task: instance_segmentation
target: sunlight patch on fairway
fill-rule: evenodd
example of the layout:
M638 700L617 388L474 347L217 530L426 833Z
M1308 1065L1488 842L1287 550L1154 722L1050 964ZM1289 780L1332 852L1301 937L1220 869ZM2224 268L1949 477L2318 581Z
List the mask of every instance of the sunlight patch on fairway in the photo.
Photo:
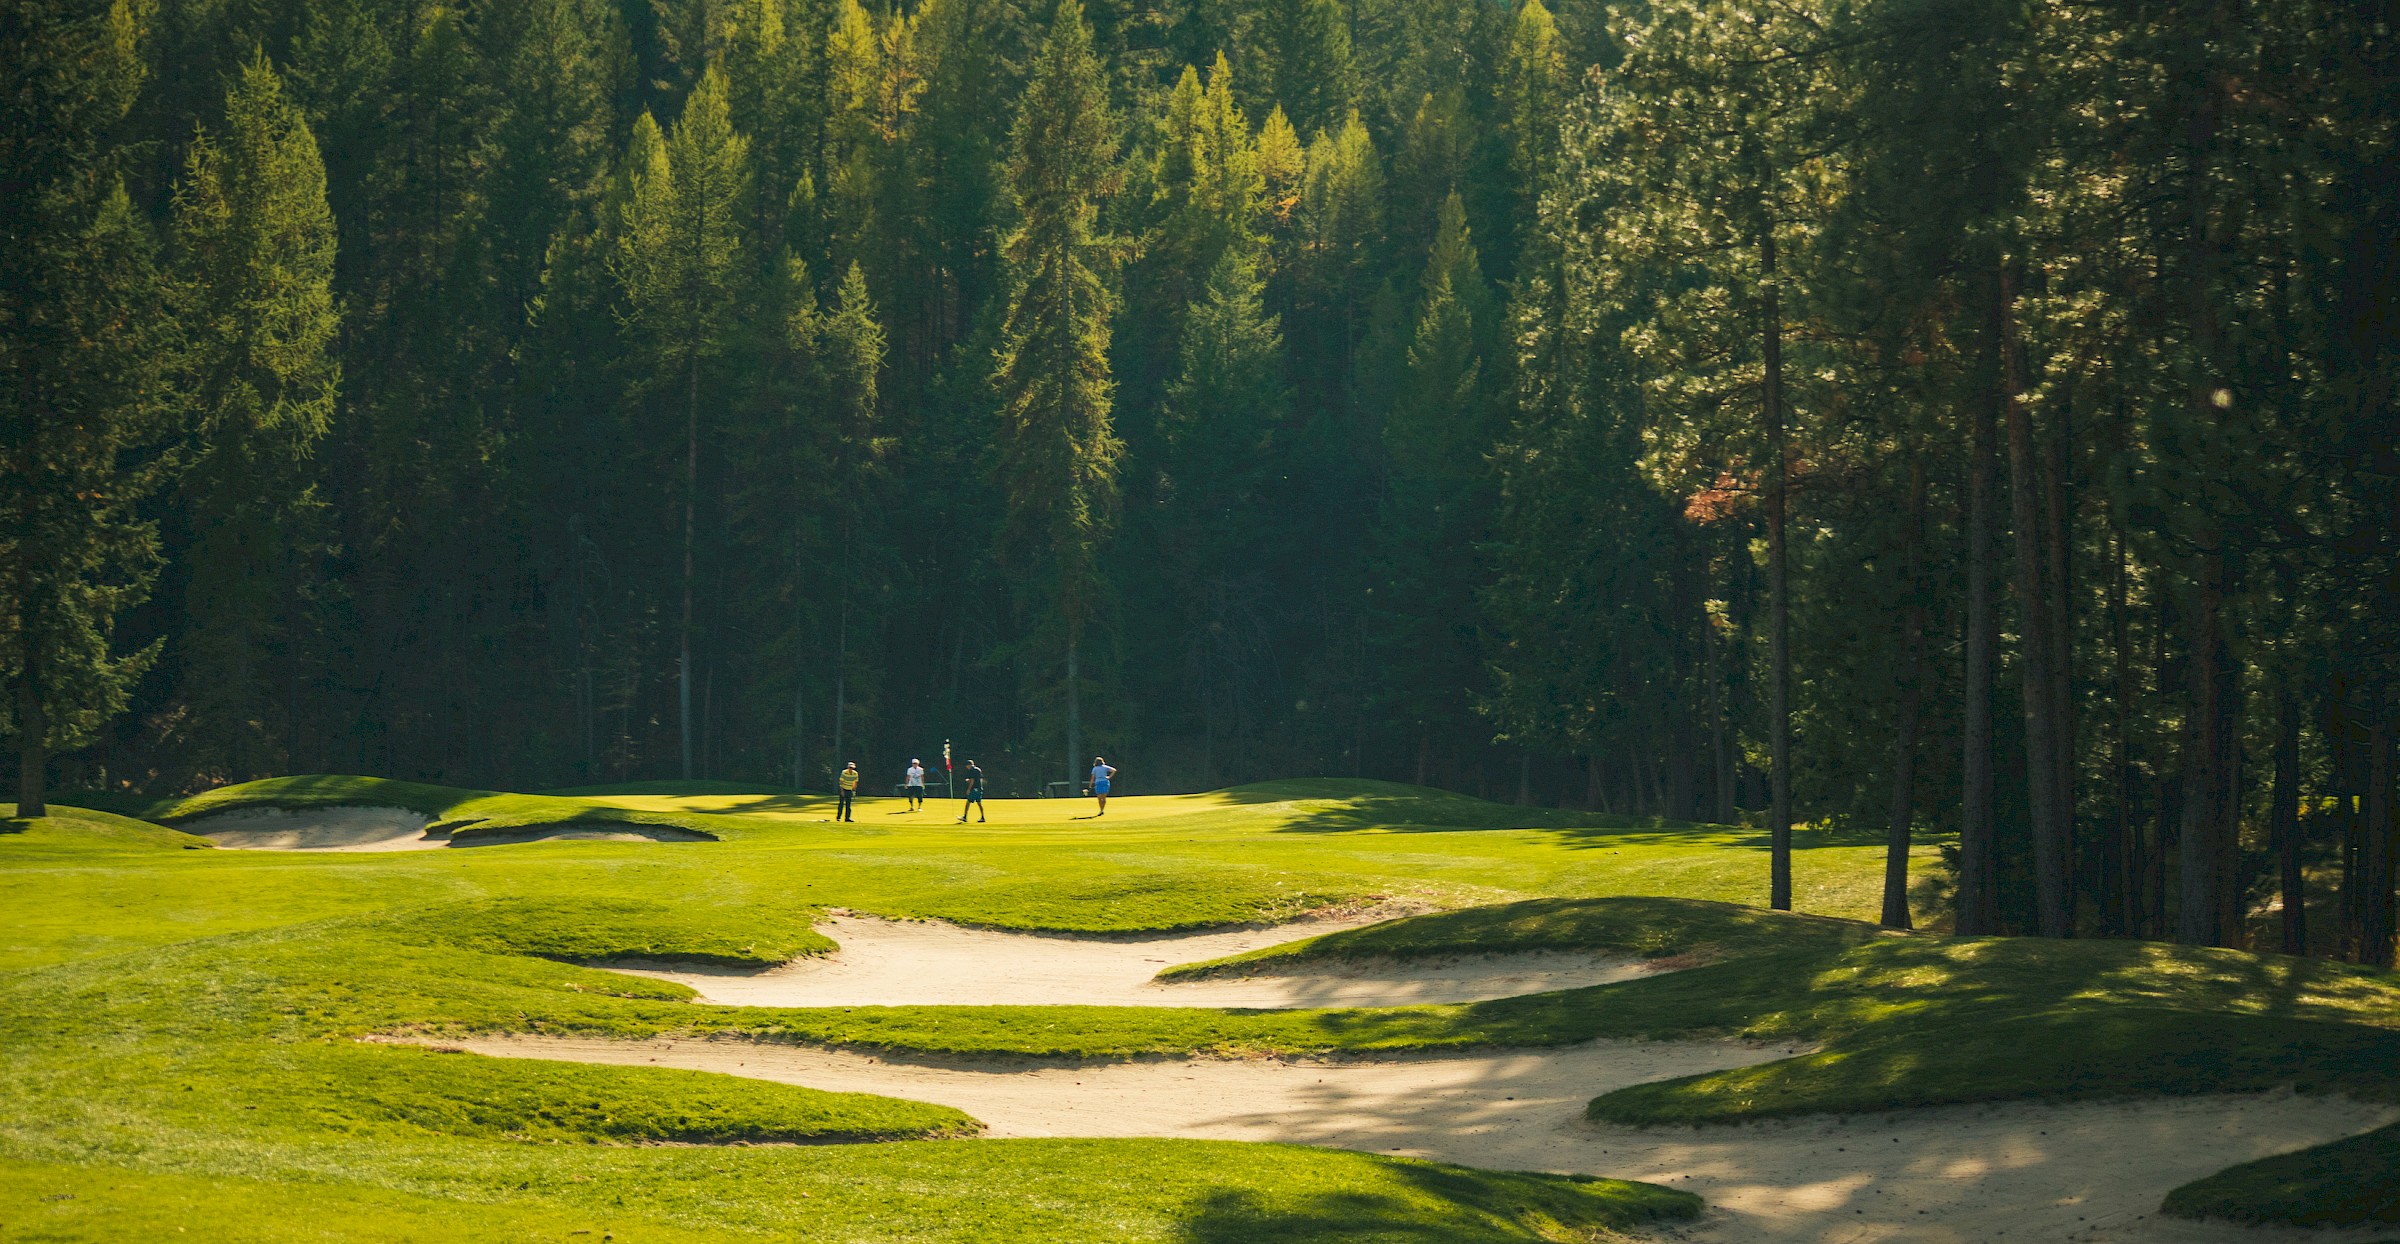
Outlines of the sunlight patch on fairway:
M993 824L1011 826L1106 825L1119 822L1234 809L1255 810L1265 819L1285 807L1284 802L1245 796L1235 790L1190 794L1111 797L1105 817L1096 815L1096 802L1088 798L996 798L985 801L985 814ZM728 814L797 821L831 821L838 803L831 795L751 794L583 796L586 803L638 811ZM944 796L942 786L932 786L922 812L909 812L906 799L879 793L859 796L853 813L859 823L898 827L904 824L955 825L962 801Z

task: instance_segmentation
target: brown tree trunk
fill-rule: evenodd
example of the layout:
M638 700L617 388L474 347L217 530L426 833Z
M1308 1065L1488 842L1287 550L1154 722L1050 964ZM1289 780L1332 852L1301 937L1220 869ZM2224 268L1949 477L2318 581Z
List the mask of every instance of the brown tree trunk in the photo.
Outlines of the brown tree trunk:
M1904 612L1896 738L1881 922L1886 928L1907 929L1913 927L1908 897L1909 854L1912 843L1915 769L1921 720L1922 692L1921 669L1925 622L1921 585L1918 580L1927 476L1921 452L1912 450L1907 528L1904 533L1904 589L1910 597Z
M1769 545L1771 694L1770 715L1772 783L1769 828L1771 861L1770 908L1792 910L1790 661L1788 631L1789 595L1787 551L1787 493L1780 322L1774 230L1771 223L1760 234L1763 295L1763 403L1770 460L1765 471Z
M1998 630L1992 587L1993 534L1996 484L1992 465L1997 429L1997 401L1977 401L1969 420L1967 511L1965 516L1967 594L1962 736L1962 800L1956 932L1961 935L1989 935L1998 931L1997 836L1994 818L1994 754L1992 697Z
M697 491L697 423L699 392L699 362L696 350L689 371L687 395L687 456L682 539L682 591L678 670L680 760L681 777L687 781L694 777L692 636L694 625L696 497Z
M2235 729L2239 678L2225 634L2226 567L2220 555L2201 557L2192 607L2188 616L2190 705L2184 757L2177 940L2192 945L2237 946L2240 942L2238 881L2235 876L2238 740Z
M20 777L15 812L20 819L47 816L45 782L47 758L47 721L42 700L34 684L31 670L21 671L15 690L15 705L20 757Z
M2044 569L2044 546L2039 521L2042 488L2030 416L2021 401L2022 379L2013 326L2013 276L2004 270L1995 279L1992 318L2001 351L2001 402L2006 423L2020 636L2019 641L2037 932L2048 938L2069 935L2062 793L2059 789L2059 709L2055 696L2055 613Z
M2052 646L2050 699L2054 716L2058 799L2058 827L2067 935L2072 936L2076 927L2077 887L2089 885L2085 868L2081 865L2077 829L2076 767L2078 723L2073 688L2074 623L2072 538L2073 534L2072 476L2074 425L2071 399L2059 402L2057 423L2050 441L2050 466L2046 488L2047 584L2051 606L2050 635Z
M2274 750L2274 768L2270 810L2270 837L2280 868L2281 894L2281 950L2288 955L2306 954L2305 881L2302 867L2299 825L2299 771L2300 721L2296 697L2287 689L2277 695L2277 738Z
M2380 968L2394 967L2394 724L2388 708L2379 712L2370 734L2367 783L2364 800L2360 868L2362 878L2360 922L2361 962Z
M2141 935L2143 853L2133 809L2134 778L2130 746L2134 689L2129 635L2127 563L2121 535L2111 535L2112 553L2109 577L2109 619L2113 662L2112 779L2112 829L2103 841L2101 931L2104 936Z

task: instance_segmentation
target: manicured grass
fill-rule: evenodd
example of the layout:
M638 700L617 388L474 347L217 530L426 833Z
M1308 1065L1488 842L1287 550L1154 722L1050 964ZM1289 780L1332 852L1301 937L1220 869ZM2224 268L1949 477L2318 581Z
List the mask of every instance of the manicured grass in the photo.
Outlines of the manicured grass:
M80 848L103 845L143 848L166 847L201 849L214 846L209 840L129 816L53 803L45 817L19 818L13 804L0 805L7 813L0 817L0 841L16 847L53 847Z
M1840 949L1877 937L1902 937L1859 922L1779 913L1729 904L1669 899L1621 898L1603 901L1543 899L1442 912L1307 938L1205 962L1172 966L1159 973L1160 979L1195 979L1263 971L1302 971L1310 963L1386 959L1403 960L1445 956L1543 950L1608 952L1649 959L1690 958L1702 961L1807 948Z
M221 851L160 825L73 811L0 838L0 897L15 915L0 940L0 1158L52 1185L62 1161L80 1174L74 1201L31 1202L50 1238L111 1239L174 1220L201 1180L229 1180L218 1217L225 1239L314 1238L289 1223L340 1219L354 1238L512 1238L591 1228L626 1239L781 1238L968 1240L1549 1240L1692 1213L1696 1199L1648 1186L1468 1171L1367 1155L1275 1147L1154 1142L917 1142L783 1148L772 1142L953 1135L975 1124L944 1108L666 1070L486 1059L356 1039L454 1029L604 1033L731 1030L792 1015L696 1006L683 986L577 966L581 960L646 957L768 965L829 946L809 925L825 906L1017 927L1154 930L1267 920L1388 894L1449 903L1515 886L1648 886L1651 863L1673 884L1742 885L1739 837L1708 829L1566 829L1459 831L1314 826L1319 811L1265 793L1151 798L1106 831L1073 820L1081 803L997 804L990 829L895 815L898 801L867 801L860 826L832 826L819 800L791 795L520 796L330 776L255 783L132 811L173 824L245 807L399 806L454 824L624 820L703 827L721 840L687 846L579 841L388 854ZM1835 851L1826 878L1850 886L1872 861Z
M687 1158L626 1145L945 1134L972 1125L954 1112L876 1098L739 1094L698 1073L475 1059L356 1042L360 1035L514 1031L623 1036L708 1033L900 1050L1080 1057L1538 1046L1609 1037L1737 1036L1791 1044L1791 1059L1604 1095L1590 1113L1620 1123L1687 1123L1955 1102L2271 1087L2400 1099L2400 979L2334 963L2156 945L1900 936L1837 917L1870 908L1881 852L1832 842L1799 852L1803 917L1726 903L1759 895L1764 851L1749 832L1513 811L1379 784L1277 783L1206 795L1118 799L1097 825L1081 801L997 801L990 827L866 799L858 826L830 824L817 797L773 794L522 796L343 778L259 782L141 812L168 822L235 807L381 804L485 824L621 818L705 828L720 840L688 846L573 842L377 855L186 850L188 836L140 822L70 811L0 838L0 897L13 913L0 948L0 1156L352 1184L418 1196L598 1207L569 1171L602 1188L662 1179L677 1192L622 1193L624 1214L731 1231L787 1231L826 1207L761 1201L757 1149ZM809 922L825 907L1016 928L1150 931L1284 918L1314 907L1383 897L1458 908L1196 967L1201 972L1518 949L1580 949L1675 960L1682 970L1596 988L1452 1006L1282 1012L1078 1007L724 1008L697 1004L683 987L580 965L629 956L765 965L827 948ZM1109 1239L1533 1239L1557 1232L1517 1212L1535 1193L1361 1156L1218 1145L1174 1189L1119 1174L1143 1141L1050 1146L952 1142L828 1149L884 1212L924 1239L1029 1239L1081 1212ZM1329 1165L1317 1201L1284 1182L1292 1152ZM1542 1195L1628 1203L1605 1186L1538 1182ZM775 1166L775 1184L862 1198ZM1380 1209L1331 1190L1355 1184L1389 1189Z

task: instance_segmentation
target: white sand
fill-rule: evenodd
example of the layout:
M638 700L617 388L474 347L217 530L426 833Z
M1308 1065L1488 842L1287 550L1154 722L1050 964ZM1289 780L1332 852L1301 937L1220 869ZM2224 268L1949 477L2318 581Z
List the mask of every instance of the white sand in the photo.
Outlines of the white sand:
M816 927L839 943L838 951L761 972L654 963L609 965L621 971L688 984L710 1003L781 1007L1044 1004L1268 1008L1385 1006L1488 999L1608 983L1647 974L1639 960L1584 953L1541 953L1326 965L1263 965L1259 975L1161 983L1151 978L1168 965L1212 959L1389 918L1381 912L1270 928L1138 938L1097 938L1002 932L931 922L901 922L846 915L829 916Z
M220 848L255 850L371 852L440 849L448 846L447 835L427 836L426 828L432 819L422 814L397 808L341 807L292 811L277 809L255 809L216 814L182 825L182 831L211 838Z
M1141 1136L1296 1142L1436 1159L1488 1168L1577 1172L1647 1180L1700 1193L1712 1206L1702 1223L1670 1232L1675 1238L1741 1244L1867 1244L1886 1241L1965 1244L2006 1239L2084 1242L2335 1241L2387 1238L2391 1233L2263 1230L2160 1220L2155 1212L2167 1190L2236 1163L2357 1133L2400 1119L2400 1108L2284 1093L2090 1104L1959 1107L1697 1129L1591 1127L1580 1116L1589 1097L1629 1084L1782 1058L1789 1048L1716 1043L1603 1043L1566 1049L1356 1062L1189 1060L1071 1066L1025 1060L990 1062L889 1061L841 1051L730 1041L656 1039L645 1043L498 1036L454 1044L484 1054L696 1069L947 1104L983 1120L993 1137Z
M706 836L668 826L630 826L614 829L599 829L574 823L524 826L453 840L447 831L429 831L430 817L409 810L374 807L339 807L301 810L253 809L212 815L181 825L182 831L203 836L225 849L284 851L381 852L490 846L549 840L617 841L627 842L706 841Z

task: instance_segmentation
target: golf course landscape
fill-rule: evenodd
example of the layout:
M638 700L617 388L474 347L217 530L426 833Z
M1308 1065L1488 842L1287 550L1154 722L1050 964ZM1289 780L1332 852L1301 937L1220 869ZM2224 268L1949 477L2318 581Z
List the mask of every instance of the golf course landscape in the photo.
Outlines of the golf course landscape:
M1882 848L1801 832L1795 856L1799 915L1762 909L1764 843L1748 830L1517 808L1402 785L1325 779L1116 800L1101 821L1084 801L994 800L987 825L872 798L844 825L821 797L665 787L516 796L347 777L298 777L155 802L105 797L4 824L0 862L9 918L0 983L0 1239L1107 1241L1968 1240L2344 1240L2400 1217L2400 976L2336 962L2142 942L1956 938L1873 927Z

